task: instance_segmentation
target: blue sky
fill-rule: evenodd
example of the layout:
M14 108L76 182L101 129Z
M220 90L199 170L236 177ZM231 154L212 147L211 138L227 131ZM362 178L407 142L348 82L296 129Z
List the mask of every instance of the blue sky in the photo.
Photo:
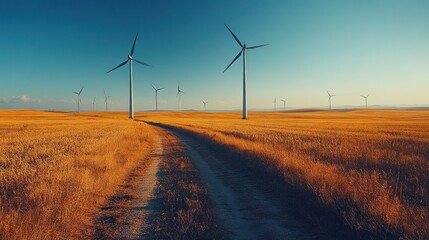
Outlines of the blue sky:
M104 107L103 90L112 95L110 109L127 111L128 107L129 69L125 66L111 73L106 72L125 60L130 50L136 32L140 32L134 57L155 66L150 68L134 64L134 90L136 110L150 110L154 108L154 92L150 85L167 88L159 93L160 109L177 109L176 87L180 80L184 93L182 100L182 109L203 109L202 99L209 101L208 109L240 109L242 96L242 64L239 60L225 73L221 73L240 49L223 24L227 23L242 42L252 45L270 43L268 47L252 50L247 53L248 103L250 109L272 107L273 98L288 98L288 106L293 108L324 107L328 105L326 89L337 95L333 100L333 105L360 105L365 104L360 95L370 93L369 105L427 105L429 101L429 1L321 1L252 0L244 1L165 1L0 1L0 108L18 108L74 110L74 92L85 86L82 94L83 110L90 110L92 98L96 97L99 111Z

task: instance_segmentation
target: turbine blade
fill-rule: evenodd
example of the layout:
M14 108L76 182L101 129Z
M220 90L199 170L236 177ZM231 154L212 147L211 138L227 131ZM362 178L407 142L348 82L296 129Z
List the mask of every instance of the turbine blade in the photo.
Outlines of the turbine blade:
M80 95L83 89L83 86L79 92L79 96Z
M157 89L158 91L161 90L166 89L164 87L162 88Z
M108 73L109 73L122 66L126 64L126 62L127 64L129 60L127 58L127 60L123 62L116 67L107 72Z
M139 33L137 33L135 37L135 38L130 54L130 56L133 56L134 51L137 38Z
M157 89L152 85L151 85L154 90L157 91Z
M237 59L241 56L242 52L241 50L238 54L233 60L226 68L223 72L224 73Z
M225 23L226 28L229 30L229 31L240 46L241 47L243 47L243 45L237 37Z
M329 96L331 96L331 94L327 91L326 91Z
M134 58L133 57L134 62L135 60L136 62L149 67L154 67L150 65L140 61Z
M72 92L75 94L80 94L77 92Z
M245 48L247 49L254 49L265 46L270 45L268 44L263 44L261 45L254 46L250 47Z

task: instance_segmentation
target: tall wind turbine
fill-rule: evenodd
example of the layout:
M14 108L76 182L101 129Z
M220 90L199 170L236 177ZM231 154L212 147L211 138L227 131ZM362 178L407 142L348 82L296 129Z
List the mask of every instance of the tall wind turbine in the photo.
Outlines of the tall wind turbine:
M137 33L131 50L127 57L127 60L121 63L117 66L106 73L109 73L115 70L116 69L121 67L129 62L130 70L130 93L129 112L129 118L132 119L134 118L134 113L133 94L133 86L132 67L132 62L134 61L140 64L147 66L152 66L136 59L133 56L134 51L136 42L138 35L138 33Z
M329 110L331 110L331 98L337 95L331 95L327 90L327 93L329 97Z
M243 119L247 119L247 97L246 92L247 94L246 81L246 51L250 49L253 49L261 47L268 45L269 44L265 44L249 47L247 47L246 44L242 44L235 34L231 31L229 27L225 24L226 27L241 48L240 52L237 55L233 60L226 68L223 72L225 72L243 53L243 102L242 117Z
M94 97L92 102L93 106L93 112L95 112L96 106L96 97Z
M107 96L104 90L105 102L105 109L107 113L108 109L108 99L112 96Z
M82 94L83 87L82 87L79 92L72 92L77 95L77 102L76 100L77 106L77 112L80 112L80 102L81 104L80 96L81 92Z
M206 108L208 101L206 101L202 100L204 107L204 111L207 111L207 108Z
M365 100L365 108L369 108L367 106L367 100L370 94L369 94L365 96L363 95L360 96L363 97Z
M284 98L286 99L281 99L281 100L284 104L284 110L286 110L286 100L288 99Z
M276 109L276 105L277 101L275 96L273 103L274 103L274 111L276 111L277 107Z
M181 97L184 92L180 89L180 81L178 84L177 94L176 97L179 97L178 103L179 111L181 111Z
M156 102L156 112L158 112L158 99L157 95L158 91L162 90L163 89L164 89L164 87L162 88L157 88L159 89L155 88L152 84L152 88L155 90Z

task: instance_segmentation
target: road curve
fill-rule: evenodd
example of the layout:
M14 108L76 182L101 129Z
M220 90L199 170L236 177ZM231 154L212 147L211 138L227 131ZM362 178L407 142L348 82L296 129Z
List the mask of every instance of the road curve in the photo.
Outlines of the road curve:
M200 175L209 193L214 209L219 221L220 226L224 229L227 234L226 238L235 239L321 239L326 238L317 233L313 232L298 222L288 214L282 203L277 202L271 199L271 196L259 187L245 174L235 170L228 164L228 159L221 159L209 148L195 138L187 134L174 130L174 128L168 128L172 133L177 136L185 147Z

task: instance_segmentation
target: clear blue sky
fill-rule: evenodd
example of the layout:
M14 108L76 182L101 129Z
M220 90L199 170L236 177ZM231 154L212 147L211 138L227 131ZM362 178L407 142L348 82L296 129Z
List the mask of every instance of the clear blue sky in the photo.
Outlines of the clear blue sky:
M209 101L208 109L240 109L242 96L242 64L239 60L225 73L221 73L239 51L239 47L222 24L227 23L240 39L249 45L269 43L267 47L249 51L247 56L249 108L270 108L275 97L289 99L288 106L296 108L313 107L327 107L326 89L337 95L333 100L333 105L361 105L365 102L359 95L370 93L369 104L402 104L425 105L429 104L429 1L345 1L312 1L260 0L236 1L221 0L167 1L163 0L143 1L21 1L0 1L0 108L24 108L74 110L74 93L84 85L82 110L90 110L92 98L96 95L98 110L104 108L103 89L111 96L111 109L127 111L128 107L128 66L107 74L106 72L126 59L136 32L140 32L135 51L135 58L156 66L152 68L134 65L134 90L136 110L149 110L154 108L154 92L150 85L167 88L159 93L160 109L177 109L176 87L180 80L184 93L182 103L183 109L202 109L201 99Z

